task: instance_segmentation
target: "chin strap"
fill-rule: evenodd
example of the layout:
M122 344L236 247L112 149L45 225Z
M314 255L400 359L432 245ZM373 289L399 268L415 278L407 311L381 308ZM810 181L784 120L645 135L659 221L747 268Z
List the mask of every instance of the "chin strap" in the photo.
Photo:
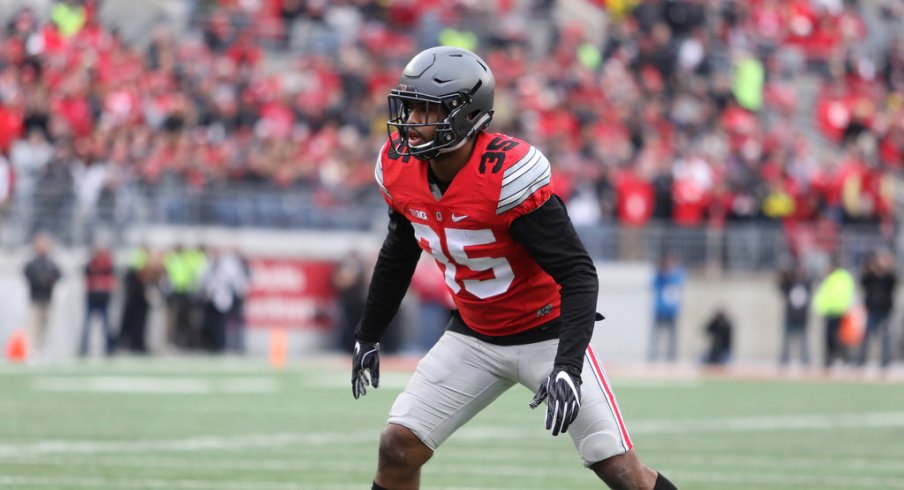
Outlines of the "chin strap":
M441 148L437 149L437 154L443 154L451 152L457 150L463 146L470 138L465 138L455 145L448 147Z

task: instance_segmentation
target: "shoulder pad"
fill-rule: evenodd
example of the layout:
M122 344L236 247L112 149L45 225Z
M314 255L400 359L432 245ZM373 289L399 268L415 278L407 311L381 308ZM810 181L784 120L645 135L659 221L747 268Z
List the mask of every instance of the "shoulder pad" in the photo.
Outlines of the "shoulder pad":
M526 154L519 160L504 171L496 214L501 214L518 206L527 200L538 190L549 185L551 176L551 166L546 157L534 147L530 146Z

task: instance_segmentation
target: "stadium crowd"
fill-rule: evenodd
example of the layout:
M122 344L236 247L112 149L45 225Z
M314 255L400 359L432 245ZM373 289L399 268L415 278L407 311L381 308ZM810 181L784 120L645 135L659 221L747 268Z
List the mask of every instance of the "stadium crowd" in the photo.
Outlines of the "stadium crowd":
M901 1L882 1L877 19L886 29L867 29L865 7L855 0L666 1L596 0L594 8L607 9L605 38L577 20L557 20L554 1L400 1L230 0L194 2L187 29L156 28L147 43L129 43L114 26L100 22L100 0L62 0L46 13L23 8L8 21L0 41L0 152L4 157L0 201L38 207L34 229L75 205L82 215L112 219L134 189L227 190L253 185L264 193L280 190L311 191L318 206L372 201L372 159L385 136L386 95L403 63L418 49L441 42L477 50L494 66L497 85L495 128L525 137L550 154L557 173L556 190L571 201L578 224L610 222L639 227L653 220L689 227L723 227L727 221L818 224L825 229L844 223L869 223L889 232L894 216L893 184L904 164L904 38L884 33L899 31L904 11ZM212 219L229 224L237 220L234 200L216 201Z

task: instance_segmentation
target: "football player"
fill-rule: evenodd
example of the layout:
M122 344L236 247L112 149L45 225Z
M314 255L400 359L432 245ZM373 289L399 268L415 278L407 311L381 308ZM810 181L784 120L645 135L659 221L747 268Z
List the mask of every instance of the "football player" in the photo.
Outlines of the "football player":
M394 402L380 440L378 467L372 489L418 489L421 468L448 437L511 386L520 383L536 393L529 406L533 409L546 401L546 428L556 435L568 432L585 464L613 489L667 490L676 488L664 477L639 461L596 351L589 344L596 319L598 283L595 267L574 229L563 204L550 185L551 164L538 149L521 140L486 130L493 116L495 80L487 63L469 50L438 46L417 54L404 69L399 84L389 95L389 138L377 158L375 176L390 211L389 228L374 269L363 316L356 328L351 389L355 398L365 394L366 385L379 386L379 342L405 294L422 250L433 256L457 305L443 336L422 359L407 386Z

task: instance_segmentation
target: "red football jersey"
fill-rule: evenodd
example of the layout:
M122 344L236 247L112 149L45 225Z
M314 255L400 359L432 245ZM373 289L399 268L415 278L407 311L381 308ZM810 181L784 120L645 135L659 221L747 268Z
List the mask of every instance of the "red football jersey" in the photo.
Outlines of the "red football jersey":
M513 220L538 208L551 197L550 164L540 151L523 141L501 134L480 132L470 159L454 178L445 193L437 200L428 181L428 163L413 157L399 156L385 143L377 162L375 176L386 202L411 222L420 247L433 256L444 275L446 284L465 323L481 334L492 336L510 335L530 329L559 316L560 308L559 286L510 235L510 227Z

